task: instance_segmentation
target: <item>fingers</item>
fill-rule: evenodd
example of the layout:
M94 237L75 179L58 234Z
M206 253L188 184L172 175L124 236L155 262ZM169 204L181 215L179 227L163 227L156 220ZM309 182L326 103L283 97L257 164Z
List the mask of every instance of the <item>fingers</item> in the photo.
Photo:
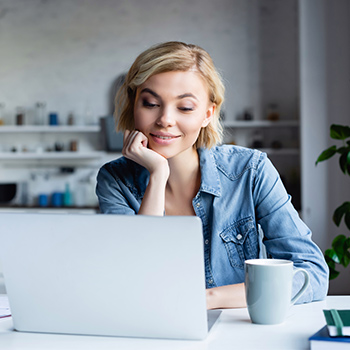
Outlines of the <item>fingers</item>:
M131 146L135 138L138 133L138 131L136 130L134 130L130 132L127 138L125 143L125 147L126 149L130 149Z
M127 157L133 159L133 155L136 155L140 149L140 148L147 147L148 141L147 137L141 132L137 130L133 130L133 131L126 130L124 134L124 140L122 154Z
M141 132L137 130L130 131L128 129L124 134L124 143L122 152L123 156L139 164L144 167L152 174L156 172L160 173L168 179L169 173L169 168L168 161L161 155L151 149L147 148L148 144L148 140L146 136Z

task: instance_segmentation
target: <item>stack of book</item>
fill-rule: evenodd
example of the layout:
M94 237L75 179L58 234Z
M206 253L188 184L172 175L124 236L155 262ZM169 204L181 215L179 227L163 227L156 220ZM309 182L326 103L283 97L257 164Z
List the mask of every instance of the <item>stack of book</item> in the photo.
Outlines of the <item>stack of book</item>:
M315 334L309 338L311 347L311 350L325 350L350 349L350 310L323 310L326 321L327 324Z

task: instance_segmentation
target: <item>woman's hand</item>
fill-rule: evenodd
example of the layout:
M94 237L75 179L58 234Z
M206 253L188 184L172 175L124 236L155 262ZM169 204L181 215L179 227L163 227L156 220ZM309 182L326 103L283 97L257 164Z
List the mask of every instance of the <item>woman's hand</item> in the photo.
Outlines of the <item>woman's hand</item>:
M130 131L126 130L124 134L124 139L122 153L125 157L130 159L134 161L144 167L149 171L151 175L156 174L160 175L163 179L167 180L169 176L169 167L167 159L161 155L151 149L147 148L148 144L148 140L146 136L141 132L137 130Z
M165 189L170 173L169 165L167 159L151 149L147 148L148 140L146 136L141 132L136 130L132 131L126 130L124 134L124 141L122 153L125 157L130 159L144 167L150 172L149 182L144 195L138 214L162 216L164 215L165 201Z
M228 285L207 289L206 291L207 309L238 308L246 307L245 287L243 282L239 284Z

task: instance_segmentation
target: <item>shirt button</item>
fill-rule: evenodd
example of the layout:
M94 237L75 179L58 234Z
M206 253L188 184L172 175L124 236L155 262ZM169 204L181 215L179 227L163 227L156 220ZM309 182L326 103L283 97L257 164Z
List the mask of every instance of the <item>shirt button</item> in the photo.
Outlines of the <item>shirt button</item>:
M213 282L213 280L211 279L207 282L210 284L214 283Z
M196 207L199 208L200 207L200 203L196 203Z
M240 234L239 234L235 237L239 240L241 240L243 236Z
M206 246L209 242L209 240L207 238L205 241Z

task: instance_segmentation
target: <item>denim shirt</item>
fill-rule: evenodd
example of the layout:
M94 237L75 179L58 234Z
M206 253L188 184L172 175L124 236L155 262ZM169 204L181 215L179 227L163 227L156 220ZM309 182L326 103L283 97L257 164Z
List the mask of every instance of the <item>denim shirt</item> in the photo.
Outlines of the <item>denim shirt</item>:
M298 301L300 303L324 299L328 290L328 268L320 250L311 238L311 231L303 222L294 208L277 171L265 154L260 151L236 146L223 145L209 149L198 149L201 174L201 183L199 191L192 202L196 215L201 218L203 227L206 283L207 288L244 282L244 260L260 257L265 248L268 257L282 259L292 260L295 267L306 268L310 277L310 284L306 291ZM102 213L132 215L137 214L149 180L149 172L143 167L125 157L121 157L104 165L98 173L96 191ZM305 277L299 272L293 279L293 295L300 289Z

